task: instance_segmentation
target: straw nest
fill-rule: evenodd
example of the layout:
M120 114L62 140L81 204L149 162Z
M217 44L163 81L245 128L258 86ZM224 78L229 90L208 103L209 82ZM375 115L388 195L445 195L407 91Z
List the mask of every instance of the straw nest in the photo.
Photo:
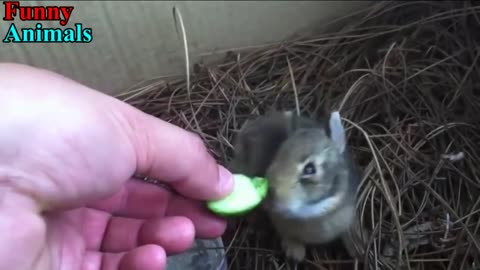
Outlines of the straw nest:
M232 138L246 119L270 109L298 109L303 114L315 117L322 110L340 110L348 130L349 142L363 173L358 206L363 226L371 232L363 262L355 265L360 269L465 269L480 268L480 174L478 165L480 161L480 69L479 60L480 8L470 1L379 2L364 10L341 19L345 24L340 28L315 37L285 42L256 50L229 52L219 66L195 66L188 92L186 79L159 80L117 96L146 112L200 134L220 163L226 163L232 154ZM283 256L272 228L249 219L234 221L225 237L229 269L285 269ZM304 269L353 269L352 261L342 250L310 247Z

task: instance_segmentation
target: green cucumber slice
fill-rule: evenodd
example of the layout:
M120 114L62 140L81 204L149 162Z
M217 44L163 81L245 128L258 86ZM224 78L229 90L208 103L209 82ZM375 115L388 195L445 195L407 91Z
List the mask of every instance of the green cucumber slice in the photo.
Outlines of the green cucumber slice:
M219 200L215 200L207 202L207 207L213 212L219 215L226 216L231 216L242 215L258 206L265 197L266 197L268 189L268 183L265 178L259 177L250 178L242 174L234 174L234 187L232 192L226 197Z

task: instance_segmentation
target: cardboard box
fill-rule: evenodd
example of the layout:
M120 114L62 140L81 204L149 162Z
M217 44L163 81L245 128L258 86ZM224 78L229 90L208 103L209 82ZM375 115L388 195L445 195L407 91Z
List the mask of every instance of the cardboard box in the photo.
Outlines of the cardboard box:
M24 7L35 7L44 9L48 6L73 6L66 26L62 26L59 21L20 20L19 9L13 17L13 21L0 21L0 35L4 41L12 23L19 33L24 28L36 29L39 22L42 29L57 28L63 31L67 28L72 28L77 34L88 27L92 30L91 41L87 43L23 43L1 42L0 47L0 61L12 61L49 69L58 72L108 94L113 94L126 89L137 83L162 76L184 74L185 66L183 43L175 28L172 9L175 5L181 13L186 31L191 64L199 60L209 60L229 49L260 45L282 41L294 34L316 31L328 21L369 4L368 1L204 1L198 2L190 1L21 1L15 4ZM12 15L10 10L6 10L9 2L3 2L1 8L2 18Z

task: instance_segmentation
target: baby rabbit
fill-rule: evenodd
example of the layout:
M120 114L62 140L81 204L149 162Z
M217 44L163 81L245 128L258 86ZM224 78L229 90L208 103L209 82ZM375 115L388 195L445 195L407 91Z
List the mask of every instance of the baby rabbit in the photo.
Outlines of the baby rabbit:
M356 197L356 190L359 184L358 175L348 154L344 129L338 112L334 112L325 120L317 122L294 114L290 111L284 112L271 112L247 122L240 131L235 141L235 155L229 166L232 171L250 176L259 176L268 178L270 188L267 197L261 207L266 210L274 226L282 239L282 246L288 258L298 262L305 258L305 246L309 244L324 244L338 238L342 239L348 252L354 257L351 240L347 232L354 222Z

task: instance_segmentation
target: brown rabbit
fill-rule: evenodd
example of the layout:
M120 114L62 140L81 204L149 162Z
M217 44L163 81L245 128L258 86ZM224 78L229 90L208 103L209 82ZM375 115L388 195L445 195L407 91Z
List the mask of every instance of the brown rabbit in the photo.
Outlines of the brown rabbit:
M245 123L235 140L235 155L230 165L232 171L250 176L262 176L268 179L270 188L266 199L262 204L282 240L282 245L287 257L297 262L302 261L305 256L305 246L309 244L324 244L338 238L342 239L348 252L353 256L358 255L352 245L352 239L348 232L354 223L356 198L356 190L359 184L358 174L347 151L345 134L338 111L334 112L325 120L316 122L308 118L297 116L290 111L285 112L271 112Z

